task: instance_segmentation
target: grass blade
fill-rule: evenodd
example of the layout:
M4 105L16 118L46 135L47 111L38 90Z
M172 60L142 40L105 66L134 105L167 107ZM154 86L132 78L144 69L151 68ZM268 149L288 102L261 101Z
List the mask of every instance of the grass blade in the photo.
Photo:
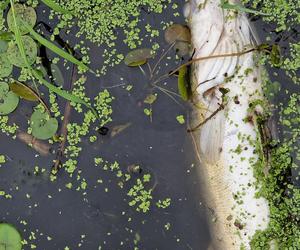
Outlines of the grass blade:
M239 4L230 4L227 2L223 1L221 1L221 7L224 9L229 9L236 10L240 12L250 13L252 14L266 16L270 15L262 12L247 8Z
M46 39L36 32L35 32L33 28L32 28L27 24L25 24L33 38L46 47L58 55L70 62L88 71L93 72L91 69L82 62L77 59L73 56L62 49L58 47L54 44Z
M42 2L53 10L55 11L63 14L67 14L72 15L72 13L70 11L63 8L59 5L51 0L41 0Z
M35 78L36 78L51 91L55 93L65 99L71 102L83 104L83 105L92 110L93 114L98 118L98 115L96 111L92 107L92 106L80 98L72 94L65 90L63 90L50 83L43 78L41 76L37 70L32 69L32 73Z
M65 99L72 102L79 103L84 105L88 108L92 110L93 113L98 119L99 117L96 111L88 103L76 96L72 94L65 90L60 89L54 85L50 83L43 78L42 77L37 70L33 69L30 64L29 64L26 56L24 47L19 28L18 29L14 5L14 0L10 0L12 11L15 27L15 34L16 42L20 51L20 53L26 64L28 69L30 69L33 77L37 79L51 91L55 93ZM59 49L58 47L54 46L54 45L43 38L46 42L55 47ZM73 57L64 51L63 52L65 53L69 56ZM27 25L27 27L33 30L31 27ZM82 64L86 67L82 62L79 62ZM41 36L37 34L36 32L37 36ZM78 59L73 58L76 60Z

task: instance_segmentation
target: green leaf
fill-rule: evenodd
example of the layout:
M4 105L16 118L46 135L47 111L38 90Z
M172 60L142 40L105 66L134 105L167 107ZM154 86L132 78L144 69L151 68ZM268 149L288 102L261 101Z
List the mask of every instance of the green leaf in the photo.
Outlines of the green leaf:
M2 53L4 54L0 54L0 78L8 77L12 72L13 70L13 66L8 59L7 53Z
M67 100L75 103L79 103L84 105L88 108L92 110L93 113L98 119L99 117L95 109L92 108L88 103L76 96L72 94L65 90L63 90L50 83L44 79L42 77L38 71L33 69L32 68L32 73L35 78L36 78L51 91L55 93L63 98Z
M157 99L157 95L155 94L151 94L149 95L145 98L144 103L151 104L153 104L156 100Z
M12 9L12 7L9 11L7 15L7 23L10 30L15 33L15 26L16 25L17 25L21 35L27 34L29 31L26 26L25 23L30 27L34 27L35 23L36 23L37 17L35 10L31 7L27 6L23 4L14 4L14 14L16 19L16 23L17 24L15 24Z
M152 58L153 56L151 49L145 48L141 48L143 49L137 49L132 51L127 54L124 60L125 64L128 66L134 67L136 66L140 66L146 63L147 63L148 59Z
M22 248L22 242L21 244L22 239L20 234L12 225L5 223L1 223L0 226L0 249L3 250L21 250Z
M21 68L30 65L34 64L37 58L37 45L35 41L30 37L26 35L21 37L22 43L24 47L25 54L27 61L27 63L24 59L19 48L18 42L12 41L9 44L7 52L8 58L11 63L16 66Z
M282 61L281 58L281 53L279 45L274 45L276 44L272 45L272 48L270 54L270 58L271 62L275 67L279 67L280 66Z
M180 124L184 124L185 123L185 119L183 115L178 115L177 117L176 115L176 119Z
M50 117L48 113L42 112L42 111L38 109L36 110L35 110L30 119L30 126L32 130L32 134L35 138L39 139L44 140L48 139L55 135L56 132L58 128L58 123L57 119L53 118Z
M59 5L51 0L41 0L43 3L55 11L63 14L67 14L72 15L72 13L70 11L63 8Z
M10 0L11 6L10 12L11 10L14 26L16 29L14 30L15 36L15 40L20 52L20 54L26 65L29 69L31 67L27 59L27 58L24 46L21 35L18 24L15 9L14 0Z
M181 97L184 101L187 101L189 98L188 90L187 73L188 73L187 66L186 66L179 68L178 83L178 90Z
M3 53L7 51L8 46L8 42L4 40L0 40L0 53Z
M87 103L83 100L69 93L68 91L62 90L53 85L45 80L41 75L39 71L33 69L29 63L28 62L25 51L23 43L21 37L20 32L17 25L16 26L15 34L16 42L20 51L20 53L23 59L26 64L28 69L30 69L33 76L40 81L40 83L44 85L50 90L65 99L73 102L82 104L91 109L94 115L99 119L99 116L95 110ZM10 0L13 17L15 24L17 24L17 21L15 15L14 5L14 1ZM43 38L47 43L48 41L47 40ZM69 54L63 51L65 53L70 56ZM29 26L26 27L30 28Z
M13 33L11 32L0 32L0 40L6 41L10 41L14 39L15 38Z
M17 95L21 97L26 100L31 101L39 101L39 97L38 96L35 92L34 90L33 90L28 86L20 82L16 81L13 82L9 84L10 88L10 90L14 92Z
M52 63L51 66L51 70L53 77L53 81L59 85L63 86L64 84L64 79L63 75L61 71L57 65Z
M0 115L6 115L14 111L18 105L19 101L19 97L11 91L9 90L9 86L8 84L4 82L0 82Z
M33 30L29 25L25 24L33 38L46 47L55 53L68 61L69 61L85 70L93 72L94 71L90 70L88 66L87 66L82 62L77 59L73 56L62 49L58 47L54 44L43 37Z

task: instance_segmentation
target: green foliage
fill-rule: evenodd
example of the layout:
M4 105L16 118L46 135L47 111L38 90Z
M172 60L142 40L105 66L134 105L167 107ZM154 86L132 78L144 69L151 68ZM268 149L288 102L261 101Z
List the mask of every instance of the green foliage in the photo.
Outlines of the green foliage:
M26 58L26 62L25 60L21 54L18 44L18 42L12 41L9 42L9 45L7 51L8 58L10 63L20 68L27 67L27 64L32 65L36 62L37 56L37 45L33 39L31 37L27 36L22 36L21 38L25 53Z
M39 109L38 109L36 110L35 110L30 119L30 126L32 131L32 135L36 138L38 139L45 140L50 138L55 135L56 132L58 128L58 122L55 118L51 118L48 113L43 112Z
M22 239L20 234L12 225L5 223L1 223L0 226L0 249L3 250L21 250L22 248L22 242L21 244Z
M58 4L51 0L41 0L43 3L55 11L59 13L72 15L73 14L69 11L63 8Z
M14 111L18 105L19 101L19 99L17 95L16 94L9 90L9 86L8 84L4 82L0 82L0 115L6 115Z
M14 7L14 11L15 13L13 14L13 9L11 8L8 13L7 16L7 23L10 30L15 33L15 25L17 25L20 33L22 35L27 34L29 31L25 25L26 24L30 26L30 27L34 27L35 24L37 19L36 13L34 9L23 4L15 4ZM14 15L18 17L18 18L15 24L15 21L13 15Z

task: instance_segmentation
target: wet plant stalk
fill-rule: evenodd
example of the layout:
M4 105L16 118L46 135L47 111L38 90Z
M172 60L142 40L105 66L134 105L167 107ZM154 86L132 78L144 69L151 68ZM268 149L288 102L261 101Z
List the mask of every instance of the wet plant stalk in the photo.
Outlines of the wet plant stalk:
M60 132L61 137L62 135L62 140L59 146L59 148L57 152L57 156L54 164L52 170L52 172L57 173L61 165L62 159L64 155L64 152L67 140L67 133L68 135L67 126L70 122L71 112L72 110L70 101L67 101L65 105L64 113L64 117ZM75 82L77 78L77 66L73 64L72 70L72 74L71 79L69 90L71 92L73 88Z

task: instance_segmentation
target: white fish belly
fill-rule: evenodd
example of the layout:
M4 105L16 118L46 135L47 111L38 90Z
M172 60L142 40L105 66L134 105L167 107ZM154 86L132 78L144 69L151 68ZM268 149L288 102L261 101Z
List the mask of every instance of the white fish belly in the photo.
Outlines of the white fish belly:
M260 143L260 136L255 125L255 120L251 120L252 113L249 110L249 103L262 98L260 83L252 80L257 79L260 69L256 68L253 73L242 77L240 73L225 85L230 90L228 94L228 101L224 109L223 127L220 128L225 132L219 145L215 144L210 147L218 148L218 153L217 160L211 161L207 158L209 154L208 152L204 153L210 141L215 141L214 136L218 136L220 126L215 126L215 122L218 118L211 118L208 122L207 126L201 128L199 134L195 134L198 146L200 161L200 175L205 187L207 199L207 203L213 216L211 226L215 249L231 250L244 248L245 249L250 249L250 243L251 239L257 230L263 230L267 228L269 220L269 211L268 202L263 197L257 198L256 196L259 186L254 176L254 166L259 159L258 154L260 153L257 144ZM240 71L243 72L249 64L245 63L245 67L242 67ZM250 62L252 61L252 55L248 55ZM210 133L211 139L206 135ZM208 132L210 130L216 133Z

